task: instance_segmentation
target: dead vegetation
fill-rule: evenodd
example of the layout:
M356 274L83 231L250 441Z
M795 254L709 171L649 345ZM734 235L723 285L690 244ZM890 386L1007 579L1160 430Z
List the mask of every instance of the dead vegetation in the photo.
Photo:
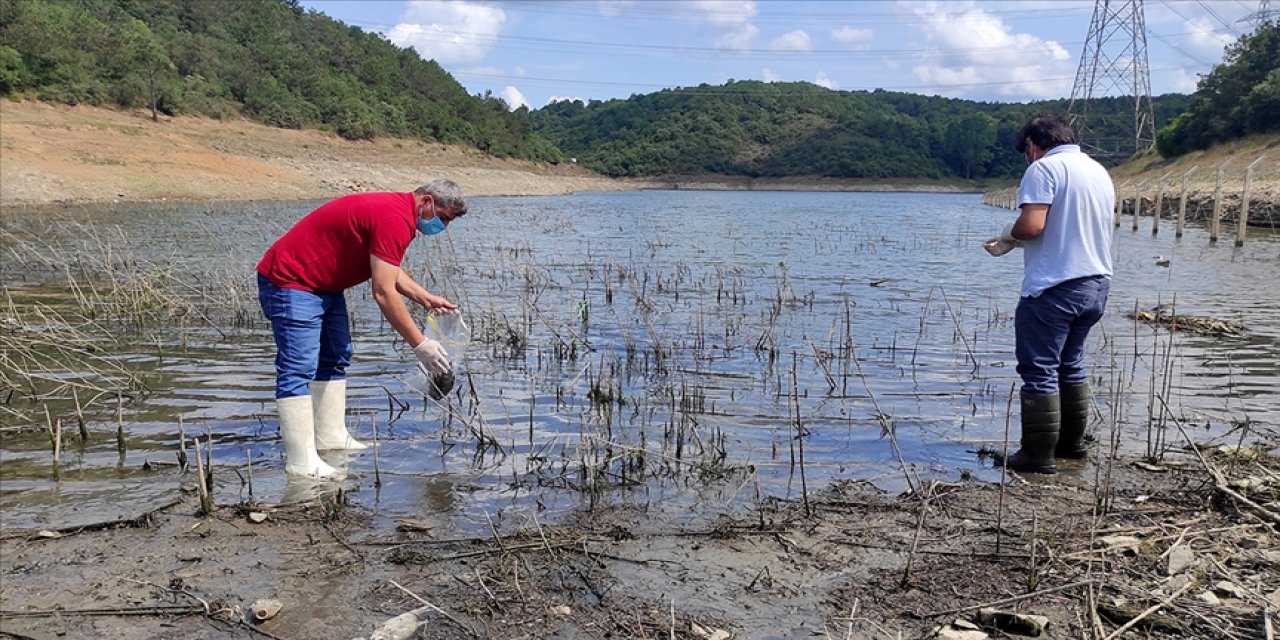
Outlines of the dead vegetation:
M105 630L100 637L149 637L147 629L207 638L233 632L282 639L363 637L393 618L415 638L507 637L752 638L801 635L882 640L929 637L939 629L975 626L990 638L1012 637L1015 626L1045 621L1044 638L1178 638L1271 639L1280 603L1280 462L1263 447L1186 450L1158 465L1112 460L1049 480L1012 478L1008 485L930 482L920 492L891 498L853 481L812 496L809 517L802 501L764 500L751 512L673 526L632 508L585 509L555 526L543 526L532 512L524 525L461 538L439 535L430 522L407 520L395 531L370 529L372 514L336 493L288 505L241 504L221 507L201 518L189 499L140 518L73 530L30 532L0 540L5 561L0 631L20 637ZM263 598L277 599L282 609L269 620L254 621L250 604ZM59 591L35 586L77 570L84 578ZM267 580L254 567L268 557L307 559L282 563ZM317 579L342 595L315 605ZM161 539L182 550L175 555L154 548ZM315 623L316 605L325 611L323 624ZM99 554L93 564L83 564L84 553Z

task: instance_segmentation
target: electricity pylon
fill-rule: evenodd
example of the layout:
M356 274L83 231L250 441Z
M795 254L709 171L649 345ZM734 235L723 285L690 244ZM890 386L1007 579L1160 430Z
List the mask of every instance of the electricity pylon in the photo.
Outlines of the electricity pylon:
M1269 21L1280 17L1280 10L1271 8L1269 0L1260 0L1258 10L1244 19L1256 30Z
M1154 114L1151 92L1143 0L1096 0L1095 8L1078 69L1068 109L1080 140L1094 155L1126 157L1151 148L1154 143ZM1096 100L1109 97L1131 98L1133 106L1131 118L1127 112L1122 122L1096 108Z

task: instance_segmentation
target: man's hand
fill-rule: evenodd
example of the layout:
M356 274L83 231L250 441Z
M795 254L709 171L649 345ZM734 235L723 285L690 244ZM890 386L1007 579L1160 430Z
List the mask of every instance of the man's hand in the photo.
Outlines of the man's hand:
M426 337L423 342L413 348L414 353L425 370L433 374L446 374L450 369L447 352L439 342Z
M458 309L457 305L442 296L437 296L423 291L423 295L419 303L426 309L436 315Z
M1014 248L1022 246L1022 242L1012 235L1012 231L1015 223L1010 223L1003 228L1000 234L984 241L983 248L991 255L997 257L1002 256L1010 252Z

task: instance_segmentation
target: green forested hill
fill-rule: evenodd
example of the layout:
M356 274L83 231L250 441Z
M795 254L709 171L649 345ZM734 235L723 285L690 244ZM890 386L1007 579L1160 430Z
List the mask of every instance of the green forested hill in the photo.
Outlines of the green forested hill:
M472 96L438 65L373 34L304 9L294 0L0 0L0 95L68 103L153 108L159 112L224 117L238 113L278 127L322 127L353 140L392 135L468 145L494 155L556 162L566 155L611 177L710 174L755 177L990 179L1018 175L1025 162L1012 149L1017 128L1035 111L1066 112L1066 100L1019 104L991 103L881 91L832 91L812 84L741 81L676 89L604 102L559 102L535 111L509 111L504 101L490 95ZM1241 39L1193 96L1167 95L1154 99L1161 152L1172 155L1250 133L1280 129L1280 39L1273 24ZM1123 137L1132 120L1132 98L1100 99L1090 109L1090 134L1100 139Z
M1262 25L1254 32L1243 36L1227 50L1225 60L1202 78L1188 108L1157 134L1157 149L1164 157L1173 157L1252 134L1280 132L1280 22L1274 21Z
M877 178L906 177L979 179L1017 175L1026 164L1012 148L1016 132L1030 114L1040 111L1066 112L1066 100L1019 104L988 103L883 91L833 91L807 83L766 83L755 81L732 81L724 85L677 89L606 102L553 104L531 113L534 129L588 167L615 177L710 173L763 177L810 176ZM1132 120L1132 99L1102 99L1093 107L1091 120L1099 137L1123 137L1120 127ZM1163 125L1188 106L1188 96L1173 94L1155 98L1157 126Z
M152 105L163 113L223 117L238 113L279 127L321 126L350 139L369 139L379 135L419 138L473 146L495 155L554 161L561 156L556 148L532 132L525 111L510 113L500 98L472 96L434 61L424 61L412 50L399 48L381 37L303 9L295 0L0 0L0 95L25 95L62 103L142 107Z

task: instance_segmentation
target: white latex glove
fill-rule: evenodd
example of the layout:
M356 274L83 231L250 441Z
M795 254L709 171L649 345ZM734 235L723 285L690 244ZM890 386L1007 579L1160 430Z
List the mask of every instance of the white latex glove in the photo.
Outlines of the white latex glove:
M1022 246L1022 242L1011 235L1014 224L1011 222L1005 226L999 235L984 241L983 247L990 255L998 257L1007 254L1014 248Z
M434 374L440 374L447 373L450 369L447 352L439 342L427 337L423 342L414 347L413 351L424 369L428 372Z

